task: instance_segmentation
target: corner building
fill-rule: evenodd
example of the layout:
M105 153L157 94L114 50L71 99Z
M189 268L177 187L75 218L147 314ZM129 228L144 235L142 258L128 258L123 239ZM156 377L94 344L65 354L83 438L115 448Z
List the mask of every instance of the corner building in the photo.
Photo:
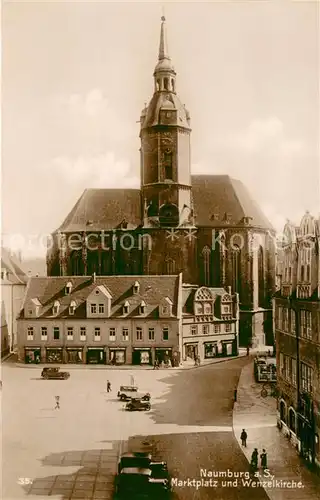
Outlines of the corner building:
M279 392L278 405L278 425L305 459L320 468L320 446L319 442L320 430L320 255L319 251L320 239L320 220L315 219L307 211L298 227L289 222L285 225L282 252L283 261L282 265L281 286L274 298L277 363L277 380Z
M47 268L49 276L109 275L169 275L183 273L183 283L211 287L232 287L232 293L239 293L240 307L240 345L273 343L271 298L275 283L275 263L274 230L242 183L225 175L191 175L191 122L189 113L178 97L176 73L167 49L165 17L162 17L158 60L153 74L154 82L154 92L150 102L142 111L140 117L140 165L141 189L89 189L85 191L58 230L53 233L53 245L47 255Z

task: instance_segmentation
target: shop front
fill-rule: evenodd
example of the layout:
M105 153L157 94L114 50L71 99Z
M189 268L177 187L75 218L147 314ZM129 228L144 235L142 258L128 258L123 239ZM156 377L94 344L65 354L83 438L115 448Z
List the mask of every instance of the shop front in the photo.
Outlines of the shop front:
M187 358L194 360L198 357L198 344L197 342L195 343L188 343L184 345L185 347L185 360L189 359Z
M46 362L49 363L63 363L63 352L62 348L46 348Z
M217 356L217 343L215 342L208 342L204 343L204 358L207 359L213 358Z
M41 359L41 351L40 347L34 347L32 348L25 348L25 363L36 363L34 364L40 363Z
M171 365L173 364L172 353L172 349L170 348L155 348L155 360L160 364Z
M109 363L115 365L121 365L126 363L126 348L109 348Z
M206 359L218 357L223 357L232 356L233 354L233 350L234 342L235 341L232 340L228 341L222 341L205 342L204 345L204 358Z
M151 348L133 348L132 357L132 364L135 365L145 365L152 364L152 361Z
M67 354L67 362L72 364L83 363L83 348L79 348L66 348Z
M87 355L86 360L87 364L105 364L106 360L106 358L104 348L92 348L88 347L87 350Z

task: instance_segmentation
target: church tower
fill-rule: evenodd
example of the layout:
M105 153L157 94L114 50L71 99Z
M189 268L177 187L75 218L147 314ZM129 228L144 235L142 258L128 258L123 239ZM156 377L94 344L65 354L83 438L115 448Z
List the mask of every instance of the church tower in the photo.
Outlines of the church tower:
M177 96L176 89L176 74L169 55L167 46L165 17L162 15L158 61L154 71L154 94L148 106L142 111L140 119L141 127L140 131L141 147L141 189L143 214L142 215L144 227L184 227L193 225L193 212L191 186L190 159L190 117L188 112Z

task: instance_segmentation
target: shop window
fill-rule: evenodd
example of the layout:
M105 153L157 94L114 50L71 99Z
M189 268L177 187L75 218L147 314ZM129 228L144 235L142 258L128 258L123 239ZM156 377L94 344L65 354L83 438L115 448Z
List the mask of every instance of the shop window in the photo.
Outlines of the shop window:
M105 310L105 308L104 304L99 304L98 308L99 312L99 314L104 314Z
M33 340L34 336L34 328L32 327L28 327L27 332L27 340Z
M101 334L100 327L95 327L94 332L94 340L96 341L100 341L101 339Z
M128 341L129 339L129 332L128 328L123 328L122 331L122 340L124 341Z
M41 330L41 340L45 340L43 341L47 340L47 327L42 327Z
M80 339L81 341L85 341L86 339L86 327L80 327Z
M73 327L67 327L67 340L73 340Z
M109 341L115 341L116 339L116 329L114 327L110 327L112 328L109 328Z
M60 338L60 331L59 327L54 327L53 332L54 341L55 340L59 340Z
M137 327L136 330L136 340L141 341L143 340L143 336L142 329L141 327Z
M162 332L162 340L165 341L169 340L169 328L167 327L163 327Z

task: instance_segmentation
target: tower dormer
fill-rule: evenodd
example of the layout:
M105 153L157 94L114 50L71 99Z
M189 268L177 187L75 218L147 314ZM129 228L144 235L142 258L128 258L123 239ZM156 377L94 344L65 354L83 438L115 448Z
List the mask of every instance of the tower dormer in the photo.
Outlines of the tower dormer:
M176 73L169 55L167 40L165 16L162 16L161 21L158 61L154 70L154 93L148 106L143 109L140 119L141 127L140 133L141 143L141 167L142 203L145 212L142 216L145 225L159 225L165 227L179 226L182 221L186 224L185 216L187 207L192 214L190 160L190 117L188 112L177 95L176 82Z

